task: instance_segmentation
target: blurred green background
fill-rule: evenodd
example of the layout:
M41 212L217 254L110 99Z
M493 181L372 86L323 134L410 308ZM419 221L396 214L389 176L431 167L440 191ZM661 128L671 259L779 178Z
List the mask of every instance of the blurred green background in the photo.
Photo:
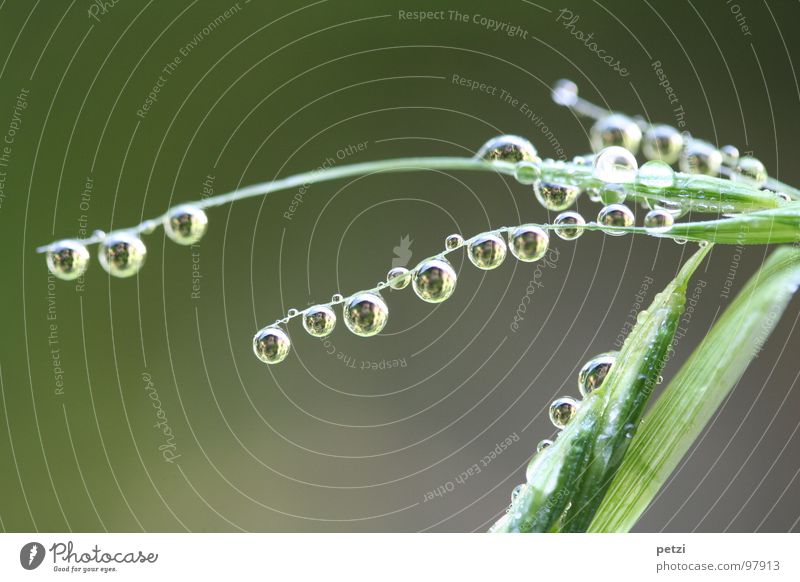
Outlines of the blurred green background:
M0 132L12 136L0 206L3 257L0 428L0 524L5 531L483 531L504 509L537 442L553 433L545 410L555 396L577 393L576 371L591 355L613 348L639 295L650 301L693 249L651 239L588 234L573 244L554 239L551 265L507 264L487 275L461 263L458 293L439 307L421 303L410 291L387 293L391 314L385 334L365 341L340 327L327 342L311 339L293 322L293 352L283 365L267 368L251 355L252 333L289 310L374 285L395 261L412 264L440 249L445 235L549 218L527 188L493 175L437 172L374 176L313 186L301 196L286 192L210 211L210 230L197 248L178 248L158 232L146 238L149 260L137 280L111 280L95 261L80 284L52 280L35 248L52 240L132 225L177 203L322 166L412 155L467 155L493 134L516 133L530 137L544 157L587 153L589 124L550 102L553 81L571 77L594 102L675 125L683 118L692 134L755 153L779 178L797 185L798 55L796 2L570 2L573 23L630 71L621 77L557 20L563 5L540 2L294 2L40 1L0 1ZM642 531L797 531L800 512L797 372L796 302L702 439L637 527ZM694 278L704 284L665 375L668 379L727 303L766 256L768 248L716 248L709 266ZM659 60L679 101L672 104L652 65ZM455 75L499 88L494 95L460 86ZM444 10L442 20L414 21L404 15L419 10ZM526 292L534 298L517 331L510 326ZM599 208L583 198L577 208L591 218ZM143 111L149 93L159 84L158 99ZM505 438L514 443L493 457L492 452ZM492 30L482 17L509 25Z

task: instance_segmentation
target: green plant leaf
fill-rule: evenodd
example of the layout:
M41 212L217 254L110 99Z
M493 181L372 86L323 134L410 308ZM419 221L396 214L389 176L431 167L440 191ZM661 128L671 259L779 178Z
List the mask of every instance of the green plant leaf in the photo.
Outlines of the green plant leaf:
M762 267L749 281L677 374L647 414L590 526L589 531L604 532L628 531L647 507L731 389L738 381L773 329L800 284L800 250L793 247L781 247L772 254Z
M504 532L559 531L584 531L588 526L627 450L653 388L661 372L685 303L685 291L690 277L710 249L710 245L701 249L687 261L677 276L653 301L647 310L642 312L603 384L584 399L577 413L553 444L535 456L528 468L528 480L514 500L508 512L490 531Z
M800 241L800 202L792 202L776 208L734 215L728 218L718 220L677 223L663 236L699 241L705 241L726 244L759 244L794 243Z

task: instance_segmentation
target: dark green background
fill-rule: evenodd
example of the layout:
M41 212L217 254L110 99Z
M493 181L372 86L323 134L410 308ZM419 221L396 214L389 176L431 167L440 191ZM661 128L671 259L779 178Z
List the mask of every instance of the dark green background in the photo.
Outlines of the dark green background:
M588 152L588 124L550 102L549 87L559 77L573 78L588 99L673 124L676 118L650 63L660 59L695 135L756 153L779 178L799 184L798 155L797 2L738 2L752 34L742 32L728 2L570 2L578 26L629 68L630 76L621 78L555 21L562 4L522 2L245 2L182 59L144 120L136 115L166 63L234 2L119 1L92 20L89 1L0 1L0 132L6 133L20 89L29 89L28 104L14 142L0 214L3 263L0 426L0 526L7 531L98 530L121 531L466 531L483 530L503 510L537 441L553 433L545 409L555 395L576 394L576 369L594 353L612 349L643 281L653 277L647 300L672 277L692 246L590 233L576 243L552 242L559 252L556 267L542 269L531 307L516 333L509 326L536 268L511 262L487 275L463 264L457 295L437 308L418 301L410 291L387 294L392 316L385 334L367 341L338 328L331 339L334 350L357 362L352 369L293 323L294 352L282 366L266 368L251 355L253 331L294 308L370 286L384 276L402 236L411 236L412 264L441 248L445 235L548 218L529 189L492 175L435 172L377 176L310 187L290 221L284 218L294 192L211 210L210 227L195 256L201 275L200 298L192 299L192 251L164 241L162 230L147 238L149 261L137 280L110 280L94 260L82 291L57 280L51 288L64 391L57 395L48 326L48 274L35 246L76 234L83 213L91 230L130 226L177 203L198 198L209 175L216 193L317 167L330 157L342 163L412 155L467 155L489 137L506 131L529 136L544 156L554 155L552 144L515 106L451 83L454 74L502 87L539 114L569 155ZM800 506L797 373L797 307L795 303L701 441L637 527L643 531L796 531ZM738 290L769 250L717 248L707 269L695 277L707 282L676 356L682 361L728 301L722 293L727 278ZM479 14L521 26L528 38L510 37L470 21L411 22L398 19L399 11L429 8ZM174 464L163 461L155 413L142 376L151 376L181 455ZM510 435L519 440L462 484L455 480ZM362 371L361 363L405 358L406 368ZM87 176L95 183L88 211L79 207ZM426 493L450 482L454 491L425 502ZM363 151L336 159L343 147L365 142ZM591 218L599 208L582 199L577 207Z

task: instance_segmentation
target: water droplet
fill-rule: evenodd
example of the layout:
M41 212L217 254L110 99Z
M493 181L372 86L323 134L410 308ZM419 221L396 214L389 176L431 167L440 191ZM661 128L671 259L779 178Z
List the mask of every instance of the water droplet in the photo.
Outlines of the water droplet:
M673 164L678 160L683 144L683 138L681 134L676 128L664 124L651 126L646 132L643 139L642 148L644 155L650 160L660 160L668 164Z
M577 185L546 182L538 182L534 184L534 192L537 199L542 206L548 210L553 211L557 211L564 210L572 206L581 192L581 188Z
M760 187L766 183L768 177L766 168L761 161L754 157L748 156L744 156L739 159L731 176L732 180L746 183Z
M332 333L336 324L336 316L333 310L329 306L323 305L319 305L307 309L303 314L302 320L304 329L313 337L326 337Z
M696 140L692 140L684 146L679 159L679 167L682 172L689 173L711 175L717 175L722 164L722 154L713 146L707 142Z
M633 226L635 219L633 211L625 205L619 204L611 204L603 208L598 215L598 221L602 226L619 227L629 227ZM611 229L603 229L604 232L612 236L622 236L627 232Z
M344 298L342 294L338 293L337 293L333 295L332 294L331 301L333 303L338 303L342 302Z
M544 230L537 226L533 225L523 225L514 229L510 234L510 246L512 255L522 262L530 262L538 260L542 258L547 250L549 242L549 236Z
M388 319L388 307L380 296L371 292L361 292L351 296L343 307L343 316L345 324L350 331L359 336L364 337L374 336L384 329Z
M672 187L674 184L674 172L668 164L659 160L651 160L642 165L637 174L638 182L645 186L659 189Z
M82 244L74 240L63 240L51 244L48 248L46 254L46 263L49 270L54 276L62 280L70 281L78 278L84 274L88 267L90 259L90 254L87 248Z
M299 313L299 311L298 310L294 308L290 308L287 312L287 317L290 318L296 317Z
M477 153L475 157L488 161L498 161L516 163L523 161L529 161L533 162L538 161L537 151L531 142L524 138L514 135L503 135L491 139L482 146Z
M286 357L290 351L291 343L289 338L285 331L278 327L274 326L270 326L261 330L254 336L253 343L253 350L258 359L267 364L276 364L282 362Z
M551 421L557 428L562 429L566 427L569 422L576 414L578 409L578 402L574 399L570 397L561 397L556 400L550 405L549 412L549 416Z
M660 384L663 383L664 379L665 378L661 375L659 375L656 380L656 384Z
M541 178L542 172L539 164L531 161L524 161L517 163L515 169L515 178L519 183L527 185L533 184Z
M498 235L491 233L486 233L478 236L469 243L468 256L471 262L477 267L481 269L488 270L496 268L502 264L506 256L507 246L503 239Z
M539 453L541 452L545 449L549 447L553 444L553 441L549 439L544 439L538 443L536 449L538 454Z
M674 242L679 245L684 245L687 243L687 239L679 238L673 238Z
M189 205L181 205L170 210L164 220L164 225L165 231L169 238L175 242L182 245L192 245L199 241L206 232L208 223L208 218L206 214L202 209Z
M610 183L611 184L606 184L599 189L599 201L605 204L622 203L626 200L627 193L625 188L622 184Z
M739 159L740 155L739 149L735 146L731 145L725 145L720 148L720 152L722 155L723 163L727 166L731 168L735 167Z
M644 227L650 232L654 234L658 234L666 232L670 230L674 223L674 218L673 214L666 210L660 209L654 209L647 213L644 219Z
M635 121L629 117L618 113L614 113L600 119L593 125L590 131L590 138L593 149L597 152L611 146L618 146L634 153L638 151L642 136L641 130Z
M552 91L552 98L555 103L562 106L571 107L577 103L578 97L578 88L575 83L567 79L559 79L554 85Z
M612 146L604 149L598 153L594 161L593 174L595 178L604 182L625 184L634 182L638 166L635 158L631 152L624 148L616 146Z
M432 303L438 303L446 300L453 294L457 281L456 273L448 261L436 257L425 261L419 265L414 274L412 281L414 292L424 301Z
M386 281L392 289L401 290L408 286L411 280L411 275L409 270L404 267L394 267L387 274Z
M92 237L99 241L100 241L104 240L107 235L108 234L104 231L100 229L95 229L92 234Z
M591 187L586 189L587 196L591 202L597 203L601 202L600 193L600 189L595 187Z
M453 250L458 248L464 244L464 238L459 234L452 234L447 236L445 240L445 248L448 250Z
M615 362L618 352L607 352L598 355L590 359L580 370L578 376L578 384L580 393L584 397L588 396L591 392L599 388L602 384Z
M519 484L512 490L511 497L511 502L513 503L522 492L526 484Z
M554 219L554 225L556 225L555 232L562 240L575 240L583 234L584 230L581 226L585 225L585 220L579 213L572 211L568 211L560 214Z
M791 202L791 197L787 194L783 192L775 192L776 196L780 199L782 203L787 203Z
M126 232L108 234L100 245L99 254L99 261L104 270L116 277L124 278L132 276L139 272L146 260L147 250L143 242L138 237Z

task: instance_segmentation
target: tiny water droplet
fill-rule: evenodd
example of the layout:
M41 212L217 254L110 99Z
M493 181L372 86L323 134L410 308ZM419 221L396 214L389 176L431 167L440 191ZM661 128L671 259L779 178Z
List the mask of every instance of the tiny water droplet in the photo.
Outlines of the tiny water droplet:
M541 178L542 172L538 163L531 161L520 161L515 168L515 177L518 182L522 184L529 185L533 184Z
M294 308L290 308L287 312L287 317L292 318L298 315L299 311L298 310Z
M682 150L679 161L679 167L682 172L689 173L711 175L717 175L722 164L722 156L721 152L709 143L698 140L691 140Z
M559 79L554 85L552 91L552 100L557 104L563 106L571 107L577 103L578 97L578 87L574 82L567 79Z
M756 158L751 156L744 156L739 159L730 178L734 181L746 183L756 186L763 186L766 182L768 177L766 168L762 162Z
M645 156L650 160L660 160L668 164L673 164L678 160L684 142L683 137L677 129L668 125L652 125L645 133L642 145L642 150Z
M579 186L571 184L565 184L550 182L536 182L534 185L534 194L541 205L546 209L552 211L557 211L564 210L572 206L582 191Z
M622 203L626 200L627 193L625 188L622 184L610 183L601 187L599 191L599 199L604 204Z
M553 441L549 439L544 439L538 443L536 449L538 454L539 453L541 452L545 449L549 447L553 444Z
M494 269L501 265L505 260L507 248L505 241L498 235L491 233L486 233L478 236L469 243L468 256L471 262L477 267L484 270L489 270Z
M332 294L331 301L333 303L338 303L342 302L344 298L342 294L338 293L337 293L333 295Z

